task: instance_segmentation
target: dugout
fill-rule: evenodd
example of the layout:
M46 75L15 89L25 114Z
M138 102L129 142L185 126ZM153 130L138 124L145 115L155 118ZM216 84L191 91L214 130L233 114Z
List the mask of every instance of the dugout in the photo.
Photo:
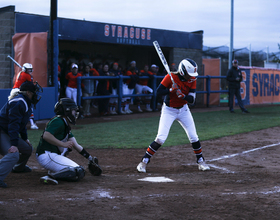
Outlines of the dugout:
M188 57L193 59L198 63L200 75L203 75L202 60L202 53L203 31L191 32L185 32L155 29L149 28L96 22L63 18L58 18L58 44L59 52L58 59L62 69L61 73L63 78L67 70L67 62L70 60L78 63L91 61L95 63L106 61L110 63L117 62L125 68L131 60L136 60L138 69L142 69L145 64L157 64L160 68L160 72L163 72L163 67L153 46L152 42L157 39L168 62L177 64L184 58ZM7 55L17 58L23 57L30 51L25 51L22 47L15 53L12 39L16 35L20 34L49 33L50 20L49 16L45 16L18 12L15 11L15 6L8 6L0 9L0 25L1 33L6 33L0 35L2 47L0 61L0 96L3 90L9 90L13 84L12 80L15 74L16 70L13 64L7 57ZM49 68L46 75L41 74L42 70L34 68L34 78L43 78L48 89L44 89L43 100L46 96L50 107L40 107L43 101L39 101L38 108L41 113L35 114L36 120L39 119L49 118L53 116L54 95L53 80ZM198 81L198 90L203 90L204 86L202 81ZM196 103L203 103L203 96L199 96ZM37 61L38 56L34 60L26 61L34 65ZM48 68L48 63L46 59L44 68ZM0 105L6 101L2 97Z

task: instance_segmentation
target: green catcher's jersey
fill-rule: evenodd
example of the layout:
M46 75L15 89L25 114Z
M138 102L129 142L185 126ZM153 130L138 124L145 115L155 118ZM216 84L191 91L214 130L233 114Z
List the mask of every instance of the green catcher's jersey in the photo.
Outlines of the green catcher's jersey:
M57 139L64 142L68 141L69 138L74 137L72 133L71 132L70 128L68 125L67 121L63 117L57 116L55 117L49 121L45 129L45 131L47 131L50 133ZM43 134L40 139L40 141L37 147L36 153L38 156L44 153L47 151L54 153L61 154L61 151L58 146L53 145L49 143L45 140L43 138Z

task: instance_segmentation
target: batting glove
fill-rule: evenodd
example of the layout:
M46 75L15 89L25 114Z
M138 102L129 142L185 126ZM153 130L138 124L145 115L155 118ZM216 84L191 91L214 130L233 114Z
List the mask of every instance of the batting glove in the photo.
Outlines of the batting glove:
M185 98L185 93L184 95L180 89L179 89L177 90L176 91L177 97L183 99Z
M170 93L175 92L179 89L178 85L175 83L171 85L173 86L169 89Z

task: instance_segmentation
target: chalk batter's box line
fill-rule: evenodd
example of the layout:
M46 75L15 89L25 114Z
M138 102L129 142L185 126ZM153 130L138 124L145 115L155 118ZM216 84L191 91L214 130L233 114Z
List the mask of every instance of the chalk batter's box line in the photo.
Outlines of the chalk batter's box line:
M266 148L273 147L279 145L280 145L280 141L279 143L269 145L257 148L251 149L252 150L243 151L243 152L230 155L226 155L221 157L209 160L207 160L207 162L211 162L220 160L225 159L231 158L237 156L244 154L245 154L259 150L261 150Z
M211 160L206 160L206 162L212 162L216 161L230 158L238 156L243 154L247 154L252 152L254 151L261 150L266 148L273 147L279 145L280 145L280 142L276 144L271 144L266 146L255 148L250 150L244 151L243 152L229 155L226 155L221 157L215 158ZM189 166L194 164L183 164L181 165L185 165ZM216 167L214 168L222 169L223 169L223 168L215 166ZM207 165L214 167L210 164Z

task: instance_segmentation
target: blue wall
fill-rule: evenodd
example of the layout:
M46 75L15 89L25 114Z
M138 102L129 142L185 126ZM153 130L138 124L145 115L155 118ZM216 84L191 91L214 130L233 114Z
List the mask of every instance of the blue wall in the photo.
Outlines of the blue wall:
M52 118L55 114L54 115L55 95L55 91L54 87L45 87L44 89L43 87L43 92L41 95L42 97L38 104L36 105L36 109L34 109L34 116L35 120L39 120ZM7 102L11 89L0 89L0 107L1 109L6 102Z
M59 36L59 40L70 40L81 41L96 42L131 45L153 46L152 42L157 40L162 47L172 47L183 48L198 49L202 50L202 44L203 36L197 33L157 29L115 24L95 22L62 18L58 18ZM18 33L47 32L49 29L49 16L36 15L32 14L16 13L16 19L15 32Z

